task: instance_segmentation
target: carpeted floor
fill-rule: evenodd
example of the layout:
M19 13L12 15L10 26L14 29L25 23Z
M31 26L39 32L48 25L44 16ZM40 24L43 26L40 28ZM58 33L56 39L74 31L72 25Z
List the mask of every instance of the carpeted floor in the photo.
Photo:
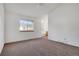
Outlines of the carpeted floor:
M5 45L2 52L1 56L79 56L79 48L77 47L75 47L68 45L56 42L48 40L46 39L48 38L41 38L37 39L31 40L26 41L28 40L24 41L15 43L7 44L5 44Z

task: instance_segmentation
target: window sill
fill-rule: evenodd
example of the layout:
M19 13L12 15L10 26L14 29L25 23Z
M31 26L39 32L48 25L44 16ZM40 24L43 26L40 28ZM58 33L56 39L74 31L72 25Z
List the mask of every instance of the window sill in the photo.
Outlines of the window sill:
M22 32L35 32L31 30L27 30L29 31L19 31Z

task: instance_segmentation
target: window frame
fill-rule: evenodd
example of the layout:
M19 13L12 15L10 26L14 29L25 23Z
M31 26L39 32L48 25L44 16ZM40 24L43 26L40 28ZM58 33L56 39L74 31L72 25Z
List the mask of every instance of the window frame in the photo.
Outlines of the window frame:
M34 32L34 21L33 20L25 19L21 19L19 22L19 30L21 32ZM29 24L26 25L27 29L27 30L23 29L25 30L20 30L21 23L20 22L21 21L28 21L26 22L31 21L32 23L33 30L28 30L29 27Z

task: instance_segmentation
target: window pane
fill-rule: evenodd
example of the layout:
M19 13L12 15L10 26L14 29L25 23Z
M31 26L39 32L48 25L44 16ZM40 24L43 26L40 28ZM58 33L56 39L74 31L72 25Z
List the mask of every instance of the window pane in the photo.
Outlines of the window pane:
M33 21L31 20L20 20L20 31L33 31L34 30L33 26L34 28L33 24Z
M28 29L29 31L33 31L33 21L28 21Z
M24 20L20 20L20 31L27 31L27 24L28 22Z

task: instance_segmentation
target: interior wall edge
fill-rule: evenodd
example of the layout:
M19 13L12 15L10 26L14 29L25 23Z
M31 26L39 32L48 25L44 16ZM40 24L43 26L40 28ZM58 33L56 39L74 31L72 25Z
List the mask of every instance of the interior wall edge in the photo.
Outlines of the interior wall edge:
M4 18L4 4L2 4L4 3L0 4L0 55L2 51L4 46L4 33L5 35L4 30L4 25L5 27L4 23L5 19Z

